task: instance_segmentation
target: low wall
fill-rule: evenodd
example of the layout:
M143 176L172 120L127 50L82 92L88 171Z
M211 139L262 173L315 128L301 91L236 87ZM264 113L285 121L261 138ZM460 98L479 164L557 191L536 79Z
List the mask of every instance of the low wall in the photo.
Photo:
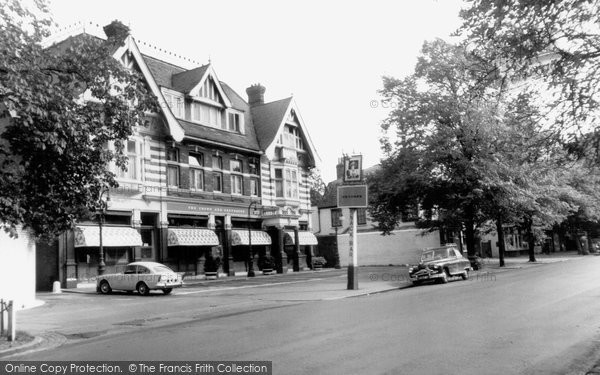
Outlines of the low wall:
M29 236L27 232L18 230L19 237L15 239L10 237L4 230L0 229L0 299L6 300L13 300L17 309L32 307L37 305L35 298L36 280L36 266L35 243L34 239Z
M402 230L393 231L392 234L383 236L380 232L365 232L357 234L358 248L358 266L373 265L397 265L418 263L421 252L423 248L440 246L440 237L437 231L423 235L424 231L417 229L406 229ZM349 234L343 234L338 236L338 240L340 263L342 267L349 265ZM325 240L323 244L328 244L332 241ZM319 241L319 250L321 250L321 241Z

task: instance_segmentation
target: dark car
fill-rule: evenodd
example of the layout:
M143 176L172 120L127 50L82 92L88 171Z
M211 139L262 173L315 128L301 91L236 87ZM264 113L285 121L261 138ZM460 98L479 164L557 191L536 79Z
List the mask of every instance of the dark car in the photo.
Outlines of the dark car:
M465 280L469 278L469 273L472 269L471 264L468 259L464 258L456 246L444 246L437 248L431 248L423 250L421 256L420 263L415 266L409 267L409 277L415 285L421 284L423 281L432 280L438 281L445 284L452 277L460 276Z

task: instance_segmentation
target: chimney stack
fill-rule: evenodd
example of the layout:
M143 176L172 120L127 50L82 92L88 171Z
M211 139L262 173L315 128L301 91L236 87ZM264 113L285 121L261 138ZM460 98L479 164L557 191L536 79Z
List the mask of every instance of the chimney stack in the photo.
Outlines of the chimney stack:
M124 41L130 33L130 28L116 19L109 24L103 27L104 32L109 39L113 39L119 43L123 43Z
M264 104L264 94L266 90L266 88L260 84L254 84L247 88L246 92L248 96L248 102L250 106L254 106Z

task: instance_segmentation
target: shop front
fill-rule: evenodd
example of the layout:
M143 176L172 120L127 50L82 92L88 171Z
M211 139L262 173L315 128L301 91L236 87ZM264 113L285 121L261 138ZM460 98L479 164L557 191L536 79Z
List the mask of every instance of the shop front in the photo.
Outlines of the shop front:
M307 231L293 230L284 230L284 241L285 251L288 257L288 262L293 264L296 258L300 270L307 268L312 270L312 259L314 255L313 246L319 245L316 236L312 233ZM295 246L297 242L298 246Z
M270 255L271 238L268 233L260 230L246 229L235 229L231 231L231 260L230 265L233 269L234 274L259 270L262 271L265 257Z
M199 275L205 273L205 262L210 257L214 258L217 257L220 261L221 256L219 239L214 231L206 228L178 227L176 228L167 228L167 259L164 263L177 272L182 272L186 275Z

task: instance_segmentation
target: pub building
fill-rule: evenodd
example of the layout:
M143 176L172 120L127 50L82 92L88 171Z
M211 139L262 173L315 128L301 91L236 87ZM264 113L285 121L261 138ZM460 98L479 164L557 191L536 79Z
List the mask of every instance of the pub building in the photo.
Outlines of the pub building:
M62 235L58 241L60 280L72 287L77 281L93 279L98 274L101 257L105 260L104 273L120 272L128 262L143 260L160 262L185 275L203 275L206 260L220 260L219 273L234 276L260 271L267 256L272 256L276 273L312 268L311 256L317 241L312 232L309 180L310 169L316 166L318 156L293 98L264 102L265 87L258 84L246 88L248 102L218 78L212 64L187 69L140 52L135 40L129 34L113 56L129 68L139 71L160 104L160 113L149 114L144 124L139 124L127 142L125 150L129 159L127 171L114 168L120 186L105 193L106 209L93 219L79 222L74 231ZM107 35L123 25L112 24L104 28Z

